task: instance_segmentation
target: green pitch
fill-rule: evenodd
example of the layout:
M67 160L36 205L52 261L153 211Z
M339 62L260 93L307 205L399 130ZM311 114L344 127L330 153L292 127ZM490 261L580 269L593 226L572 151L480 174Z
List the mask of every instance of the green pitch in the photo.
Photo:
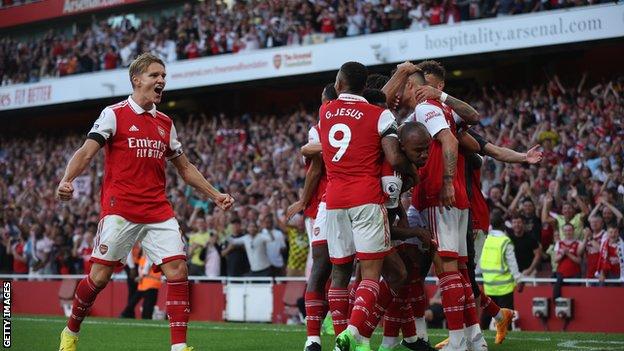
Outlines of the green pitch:
M302 351L305 339L305 329L301 326L291 326L264 324L216 323L192 322L189 331L189 345L194 346L196 351L234 351L251 350ZM166 321L153 321L89 318L83 324L78 351L110 351L114 350L151 351L168 351L169 333ZM609 351L624 350L624 334L555 333L511 332L503 345L493 345L493 332L486 332L491 351L549 351L600 350ZM65 323L65 319L56 317L28 316L14 316L12 320L12 350L23 350L34 351L57 350L59 334ZM430 330L431 339L435 342L441 341L445 336L445 330ZM323 337L324 350L333 350L333 337ZM372 341L373 350L380 343L381 337L377 332Z

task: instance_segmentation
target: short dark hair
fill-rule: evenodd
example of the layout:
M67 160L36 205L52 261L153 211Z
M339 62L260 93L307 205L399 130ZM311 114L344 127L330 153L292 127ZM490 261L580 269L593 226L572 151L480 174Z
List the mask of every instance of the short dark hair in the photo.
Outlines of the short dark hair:
M364 89L366 85L366 81L368 76L368 72L366 66L358 62L351 61L343 64L340 69L340 73L341 77L348 86L350 91L356 93L361 93Z
M444 81L445 79L446 71L444 67L438 62L433 60L427 60L418 64L417 67L422 71L424 75L428 74L432 74L440 79Z
M491 212L490 217L490 221L493 228L494 229L500 230L504 230L505 228L504 214L503 214L502 210L498 209L499 208L494 208Z
M381 90L368 88L363 91L362 95L370 104L377 105L382 104L386 104L386 96Z
M384 75L375 73L368 76L366 83L366 87L370 89L377 89L381 90L390 79L389 77Z
M402 124L399 129L399 140L402 141L406 140L408 136L413 133L420 133L420 135L426 137L430 135L426 127L422 123L413 121L409 121Z
M324 88L323 93L324 97L328 100L334 100L338 98L337 93L334 86L334 83L328 83Z

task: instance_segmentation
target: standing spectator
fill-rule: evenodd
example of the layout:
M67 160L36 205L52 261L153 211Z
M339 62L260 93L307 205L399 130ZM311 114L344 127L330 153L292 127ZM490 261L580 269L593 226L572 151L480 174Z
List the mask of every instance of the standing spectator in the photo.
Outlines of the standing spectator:
M443 23L444 15L444 10L442 0L434 0L434 4L431 8L429 14L429 24L433 26L434 25L438 25Z
M554 261L556 265L556 271L554 275L557 280L553 288L553 300L561 296L561 288L564 278L580 278L581 272L581 260L584 249L583 244L574 238L574 226L570 223L565 223L562 228L563 237L557 240L556 241L553 252L554 254Z
M584 245L586 249L586 269L585 278L592 279L597 277L598 265L600 258L600 252L602 244L606 236L606 232L604 229L604 224L602 218L598 216L591 216L589 219L589 228L584 228Z
M201 256L202 251L207 245L211 237L211 233L209 230L205 219L200 216L194 220L194 227L195 231L189 237L189 241L188 256L190 257L189 270L189 275L200 276L204 275L205 271L205 263ZM194 211L200 211L197 207Z
M519 271L525 276L533 276L536 274L542 255L542 249L540 244L536 240L526 233L523 218L519 215L512 216L512 227L511 234L508 236L513 244L515 256L517 261Z
M33 275L52 274L51 263L52 258L51 253L54 243L48 236L44 234L42 226L38 224L34 224L32 227L29 240L31 249L31 259L29 260L31 264L29 274Z
M221 256L227 256L237 246L244 246L249 261L250 271L245 275L257 277L261 277L272 276L271 262L269 261L268 252L268 244L273 240L267 233L258 233L258 228L254 221L248 225L248 234L238 238L231 238L228 247L222 251Z
M429 21L430 11L427 2L423 0L419 0L408 13L408 17L411 21L410 30L414 30L423 29L429 26Z
M225 255L226 267L226 276L238 277L242 276L249 271L249 264L245 250L245 248L240 246L236 246ZM241 238L244 234L242 228L241 221L238 217L231 220L231 237L227 240Z
M603 241L600 251L600 256L598 265L599 279L602 284L605 279L622 279L621 273L621 262L623 261L624 247L624 240L619 235L619 229L614 226L608 227L606 240Z
M573 238L577 240L581 239L583 236L582 229L583 231L583 220L589 213L589 209L583 200L578 195L576 188L573 188L570 196L574 199L581 210L580 213L576 210L571 202L564 202L561 208L561 214L555 213L551 213L550 210L552 206L553 200L552 196L548 195L545 202L545 207L543 211L542 221L552 222L554 226L560 230L559 234L563 239L565 235L561 231L563 226L568 223L572 225L574 229L573 234ZM549 214L545 217L543 214Z
M202 252L202 255L205 262L205 275L209 277L218 277L221 273L221 256L217 247L217 242L218 236L213 233L211 233L209 240L206 246Z
M355 7L351 6L349 9L349 14L347 17L347 31L346 36L356 36L362 34L365 22L364 21L364 17Z
M21 232L16 240L11 247L11 251L13 258L13 274L28 274L29 270L28 258L25 252L25 245L28 239L27 233Z
M490 212L491 223L492 229L489 233L485 241L480 263L483 274L483 283L485 294L489 296L496 304L502 308L514 309L514 301L513 297L514 291L519 282L522 277L522 273L518 269L517 261L514 250L514 246L510 239L505 233L504 214L498 208ZM482 316L481 325L486 326L490 324L491 317L484 313ZM521 219L516 223L522 223ZM523 232L523 228L519 229Z
M273 239L267 244L268 253L268 257L272 267L273 275L278 276L283 276L285 272L284 255L286 251L286 245L284 233L275 227L274 219L272 214L267 214L262 220L262 233Z
M298 214L292 218L288 225L278 218L278 225L280 229L286 233L288 240L288 249L289 247L286 275L290 277L293 276L304 276L309 248L309 240L305 231L304 218Z
M320 32L323 36L324 40L327 41L330 39L334 38L336 29L335 27L336 17L333 12L325 8L321 13L316 20L320 27ZM329 8L332 9L334 8Z
M143 300L141 316L142 319L152 319L154 308L157 302L158 296L158 292L162 284L162 272L159 270L158 272L154 271L152 263L142 249L138 261L138 278L137 276L138 285L137 289L122 312L121 315L122 318L135 318L135 308L139 301Z
M108 70L117 68L118 64L119 58L115 51L114 47L110 46L112 45L107 44L106 47L106 51L102 60L104 64L104 70Z

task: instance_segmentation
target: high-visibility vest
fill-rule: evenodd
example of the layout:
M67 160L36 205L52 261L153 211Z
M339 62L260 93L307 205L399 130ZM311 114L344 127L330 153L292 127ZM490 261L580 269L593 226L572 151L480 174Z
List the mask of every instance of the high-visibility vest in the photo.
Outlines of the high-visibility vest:
M513 292L516 284L506 262L505 255L506 247L511 244L511 240L506 235L500 236L488 235L485 241L480 261L481 265L481 269L483 274L484 288L486 294L492 296L501 296L509 294Z
M159 289L161 286L161 280L162 272L154 272L151 266L149 268L148 274L145 275L140 279L137 287L138 291L145 291L151 289ZM145 254L139 258L138 263L138 268L139 272L144 272L145 266L147 264L147 260Z

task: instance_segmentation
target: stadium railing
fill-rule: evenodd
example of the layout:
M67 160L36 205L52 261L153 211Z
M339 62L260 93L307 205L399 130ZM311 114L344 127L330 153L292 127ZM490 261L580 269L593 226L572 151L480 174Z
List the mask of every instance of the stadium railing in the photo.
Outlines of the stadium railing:
M189 281L200 282L220 282L224 284L229 283L267 283L272 282L277 283L294 282L294 281L303 282L307 281L305 277L234 277L220 276L216 277L196 276L189 276ZM29 280L34 281L64 279L81 279L85 276L80 274L64 275L39 275L17 274L0 274L0 279L7 280ZM564 278L562 283L573 284L582 284L588 287L595 286L600 283L598 279L572 278ZM557 279L553 278L544 278L528 277L522 279L521 282L535 286L539 284L549 284L556 283ZM122 281L127 279L126 274L114 274L111 280ZM617 279L605 279L604 284L622 284L624 281ZM437 283L438 278L429 276L424 279L428 283ZM476 281L482 283L482 278L477 276Z

